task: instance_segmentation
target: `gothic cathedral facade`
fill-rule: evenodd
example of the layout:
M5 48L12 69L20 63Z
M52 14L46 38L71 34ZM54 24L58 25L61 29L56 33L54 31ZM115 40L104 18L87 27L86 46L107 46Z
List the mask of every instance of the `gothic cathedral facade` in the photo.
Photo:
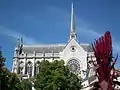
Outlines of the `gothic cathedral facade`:
M65 64L69 66L70 71L80 76L81 76L84 81L83 83L82 83L85 88L89 87L90 83L95 80L94 75L94 71L89 67L92 67L93 66L89 63L91 59L91 55L95 60L94 53L91 46L88 44L79 44L76 39L77 37L75 27L75 21L74 16L73 5L72 3L71 18L71 22L70 37L68 41L68 43L64 44L48 44L30 45L26 45L22 43L19 42L17 46L15 48L13 60L13 63L12 72L16 73L22 76L23 79L28 78L34 76L39 73L39 71L38 64L43 60L47 60L51 62L55 60L64 60ZM22 51L20 55L18 54L19 46L22 45Z

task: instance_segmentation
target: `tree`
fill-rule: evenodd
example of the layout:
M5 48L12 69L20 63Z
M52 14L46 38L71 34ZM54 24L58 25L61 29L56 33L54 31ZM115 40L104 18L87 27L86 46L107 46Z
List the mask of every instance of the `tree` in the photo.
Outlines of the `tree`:
M2 52L0 47L0 89L2 90L6 88L7 84L4 84L8 82L8 72L7 68L4 67L5 63L4 65L5 59L2 55Z
M18 84L17 85L17 90L32 90L32 86L33 86L31 82L33 80L29 79L25 79L23 80Z
M2 52L0 47L0 74L2 70L2 68L3 68L5 64L4 65L5 59L2 55Z
M44 61L40 62L39 69L39 73L35 78L34 82L34 86L36 90L80 90L82 86L81 85L81 81L78 77L78 76L70 72L67 66L64 65L64 61L63 60L59 61L56 60L52 62L46 61L48 60L42 60Z
M22 90L18 88L18 84L20 84L20 80L19 79L15 73L8 72L8 76L5 77L7 77L6 82L7 83L3 83L6 85L6 89L4 90Z
M4 67L5 65L4 61L5 63L5 59L2 55L2 52L0 48L0 90L19 90L17 88L17 84L21 83L20 82L16 74L12 73L6 68Z

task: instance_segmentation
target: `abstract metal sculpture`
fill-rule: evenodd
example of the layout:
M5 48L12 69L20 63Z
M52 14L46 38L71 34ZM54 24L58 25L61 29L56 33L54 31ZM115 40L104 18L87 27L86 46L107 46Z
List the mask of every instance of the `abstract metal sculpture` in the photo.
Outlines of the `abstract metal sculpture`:
M117 60L118 56L118 54L115 60L111 60L113 59L112 54L112 40L111 35L109 31L108 31L104 34L105 35L99 38L99 39L94 42L94 44L92 44L93 50L94 50L94 54L96 58L96 62L93 62L94 66L97 67L96 70L96 75L98 78L98 83L99 89L97 90L114 90L113 81L113 80L115 77L115 71L114 66Z

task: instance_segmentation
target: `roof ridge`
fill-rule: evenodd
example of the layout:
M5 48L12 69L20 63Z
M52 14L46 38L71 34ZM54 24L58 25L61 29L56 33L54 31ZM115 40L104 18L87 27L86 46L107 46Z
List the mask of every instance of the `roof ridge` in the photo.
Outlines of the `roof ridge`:
M25 47L42 47L43 46L44 47L49 46L47 47L52 46L65 46L67 44L35 44L33 45L22 45Z

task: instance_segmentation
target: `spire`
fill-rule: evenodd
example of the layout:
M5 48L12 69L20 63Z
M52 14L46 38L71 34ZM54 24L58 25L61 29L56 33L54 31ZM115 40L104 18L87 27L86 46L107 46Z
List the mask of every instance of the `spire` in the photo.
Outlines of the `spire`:
M75 26L74 13L74 7L72 2L71 9L71 26L70 35L70 39L74 39L72 38L76 39L76 35Z

